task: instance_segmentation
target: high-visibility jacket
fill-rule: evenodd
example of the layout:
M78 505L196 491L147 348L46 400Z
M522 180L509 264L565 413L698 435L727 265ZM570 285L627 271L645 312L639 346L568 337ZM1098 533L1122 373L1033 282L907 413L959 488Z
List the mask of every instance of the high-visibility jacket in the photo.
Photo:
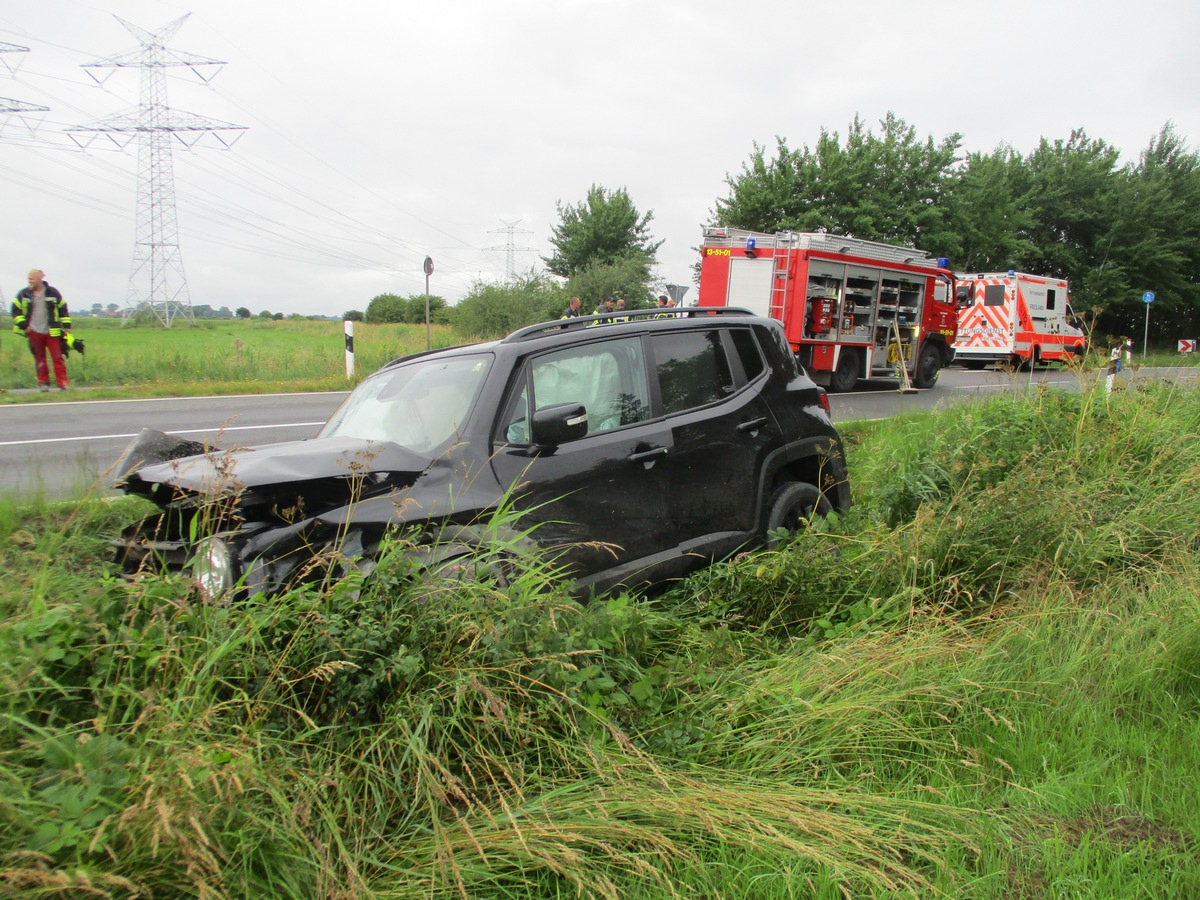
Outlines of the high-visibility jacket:
M44 298L50 337L61 337L65 331L70 329L72 323L67 304L58 290L43 281ZM31 317L31 310L34 299L34 291L27 287L20 290L12 303L11 310L14 332L25 333Z

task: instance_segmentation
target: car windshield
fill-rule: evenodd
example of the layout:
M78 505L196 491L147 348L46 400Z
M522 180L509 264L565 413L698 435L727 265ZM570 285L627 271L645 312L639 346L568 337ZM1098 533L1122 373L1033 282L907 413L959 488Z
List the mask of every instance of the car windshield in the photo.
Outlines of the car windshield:
M420 359L384 370L369 377L352 393L322 429L317 437L352 437L370 440L390 441L420 453L428 453L441 447L457 436L490 365L490 355L474 355L450 358Z

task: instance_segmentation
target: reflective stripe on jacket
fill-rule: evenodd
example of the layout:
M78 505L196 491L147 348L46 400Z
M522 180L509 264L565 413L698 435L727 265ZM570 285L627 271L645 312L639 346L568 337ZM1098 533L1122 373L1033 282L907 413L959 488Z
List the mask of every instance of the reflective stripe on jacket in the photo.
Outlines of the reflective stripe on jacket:
M48 332L51 337L60 337L64 330L69 330L72 323L67 305L60 292L47 283L43 282L44 299L47 314ZM33 290L27 286L18 292L11 306L14 332L25 333L28 325L34 296Z

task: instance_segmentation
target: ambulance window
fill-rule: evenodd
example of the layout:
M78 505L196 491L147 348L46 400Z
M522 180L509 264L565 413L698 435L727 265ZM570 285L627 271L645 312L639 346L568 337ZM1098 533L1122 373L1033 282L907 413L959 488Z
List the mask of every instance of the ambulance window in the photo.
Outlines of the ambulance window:
M1055 309L1056 301L1056 290L1051 288L1047 290L1046 305L1046 311L1052 311Z
M1005 287L1002 285L985 285L984 306L1002 306L1005 302Z

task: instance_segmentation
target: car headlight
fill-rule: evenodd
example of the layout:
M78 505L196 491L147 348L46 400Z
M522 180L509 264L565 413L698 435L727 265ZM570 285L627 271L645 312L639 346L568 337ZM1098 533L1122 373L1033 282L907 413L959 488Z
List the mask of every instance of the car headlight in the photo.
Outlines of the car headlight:
M208 601L216 601L229 592L236 582L236 573L233 552L227 541L220 537L215 536L204 539L197 544L196 551L191 564L192 575L202 596Z

